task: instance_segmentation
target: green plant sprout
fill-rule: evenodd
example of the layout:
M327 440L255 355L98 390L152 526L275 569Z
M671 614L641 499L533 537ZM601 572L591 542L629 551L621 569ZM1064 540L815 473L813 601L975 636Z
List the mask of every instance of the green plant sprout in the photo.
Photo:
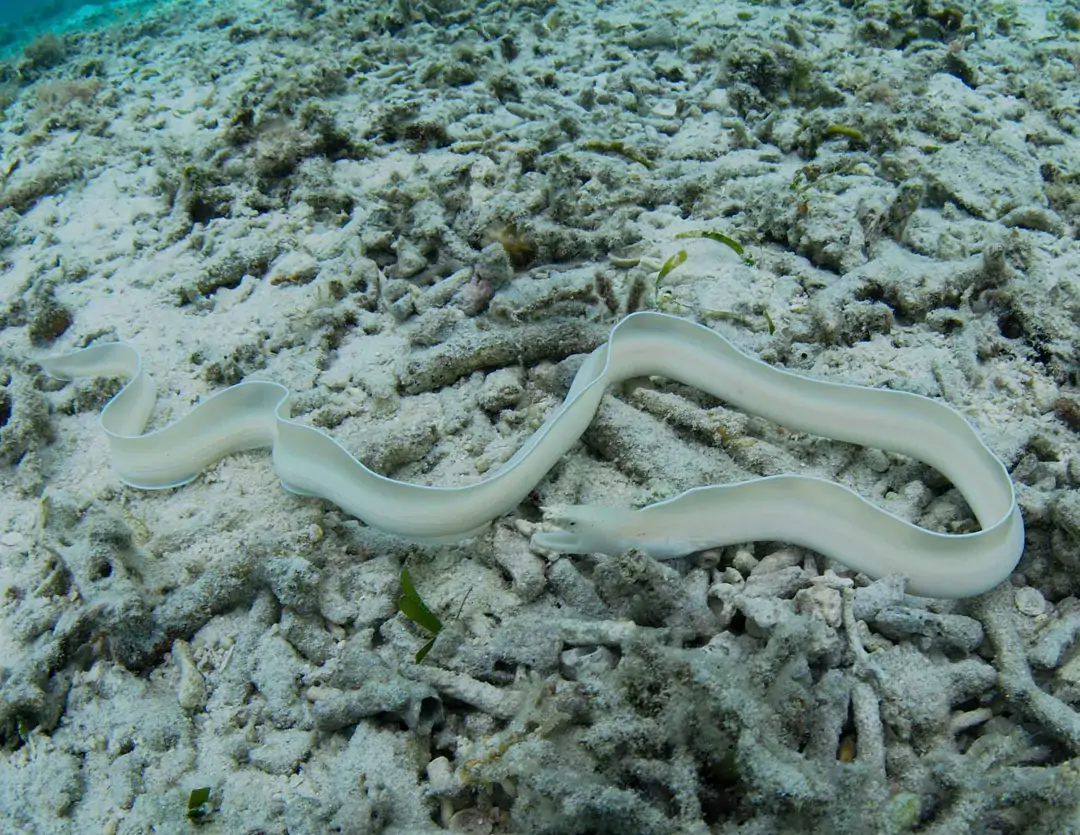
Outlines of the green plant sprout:
M720 232L709 230L693 230L677 233L675 237L678 239L697 238L706 238L723 244L727 246L740 256L744 255L744 247L734 239Z
M658 273L656 281L657 285L661 281L677 267L686 261L688 253L684 250L680 250L667 259L661 267Z
M188 798L186 815L188 819L194 822L200 821L206 818L211 812L210 801L211 787L200 787L191 791Z
M860 130L852 126L840 124L830 124L823 129L822 136L826 139L837 137L841 137L846 138L849 142L849 147L867 148L869 144L864 135Z
M414 656L415 663L421 663L433 646L438 634L443 630L443 622L428 607L420 597L412 581L407 569L402 568L400 579L402 594L398 601L398 609L403 615L432 636Z

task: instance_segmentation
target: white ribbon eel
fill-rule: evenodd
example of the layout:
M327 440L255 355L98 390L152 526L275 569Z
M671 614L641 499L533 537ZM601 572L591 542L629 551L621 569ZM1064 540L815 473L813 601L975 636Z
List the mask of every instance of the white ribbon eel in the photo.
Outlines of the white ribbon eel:
M648 311L627 316L613 328L608 342L586 357L564 402L509 460L476 483L460 487L423 487L373 473L324 432L290 420L286 387L263 381L244 382L215 394L171 425L143 435L155 398L155 387L132 346L112 342L40 361L45 372L62 379L104 375L129 377L129 382L106 406L100 418L119 477L134 488L161 489L183 485L220 457L245 449L271 446L274 466L286 490L327 499L373 527L419 541L452 541L474 535L498 517L512 511L586 430L609 383L647 374L672 378L788 428L911 456L937 469L961 491L982 528L978 532L950 535L923 529L877 507L842 485L813 477L777 476L721 486L703 486L636 511L584 506L545 509L547 518L562 529L534 534L535 546L565 553L621 553L632 547L661 559L728 544L758 540L781 540L809 547L873 578L896 573L909 577L909 593L949 598L981 594L1009 576L1022 555L1025 534L1012 483L1006 470L962 416L942 403L914 394L817 381L772 367L739 351L719 334L689 321Z

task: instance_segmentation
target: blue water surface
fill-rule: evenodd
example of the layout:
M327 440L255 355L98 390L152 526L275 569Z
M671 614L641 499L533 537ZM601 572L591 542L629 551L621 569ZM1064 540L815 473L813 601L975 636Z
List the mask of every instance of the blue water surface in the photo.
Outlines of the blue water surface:
M85 31L130 22L136 17L161 4L161 0L0 0L0 58L10 57L35 38L47 32L58 34L75 31Z

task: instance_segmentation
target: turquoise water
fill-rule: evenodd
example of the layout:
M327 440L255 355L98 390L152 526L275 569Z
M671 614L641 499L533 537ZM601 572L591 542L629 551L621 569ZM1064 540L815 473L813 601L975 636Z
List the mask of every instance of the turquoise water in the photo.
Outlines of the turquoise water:
M25 45L46 32L60 34L65 32L94 30L114 25L129 23L169 0L0 0L0 58L8 57L19 52Z

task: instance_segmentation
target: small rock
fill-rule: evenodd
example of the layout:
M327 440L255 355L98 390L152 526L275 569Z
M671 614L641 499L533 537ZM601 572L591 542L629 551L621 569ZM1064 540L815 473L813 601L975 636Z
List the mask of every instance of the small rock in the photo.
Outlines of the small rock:
M800 613L806 613L817 616L830 626L835 628L840 625L842 618L842 594L837 590L815 582L811 587L799 590L795 595L796 611Z
M284 255L273 264L269 271L270 283L274 285L283 284L308 284L318 275L318 263L310 254L300 251L293 251Z
M1047 605L1045 599L1039 590L1031 587L1021 587L1015 591L1015 605L1018 611L1027 616L1034 617L1044 613Z

